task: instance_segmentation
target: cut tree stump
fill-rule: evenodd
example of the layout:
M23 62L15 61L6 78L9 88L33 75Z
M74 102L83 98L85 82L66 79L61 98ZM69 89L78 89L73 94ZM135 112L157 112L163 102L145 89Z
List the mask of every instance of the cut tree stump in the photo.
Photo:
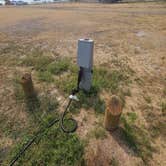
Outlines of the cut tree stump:
M122 112L122 104L120 98L117 96L113 95L109 101L108 102L107 107L105 112L104 125L107 130L112 131L118 128L119 122L120 117Z
M32 80L31 75L30 73L26 73L22 76L21 80L21 84L23 88L25 95L27 98L31 98L36 97L36 95L33 84Z

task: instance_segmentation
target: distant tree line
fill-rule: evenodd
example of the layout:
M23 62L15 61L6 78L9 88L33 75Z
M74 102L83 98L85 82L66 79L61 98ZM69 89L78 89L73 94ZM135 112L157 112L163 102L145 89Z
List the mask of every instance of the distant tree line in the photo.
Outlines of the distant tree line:
M122 2L126 3L124 2L130 2L128 3L133 2L157 2L162 1L166 2L166 0L98 0L99 2L104 3L113 3Z
M124 2L122 3L129 2L127 3L134 2L152 2L152 1L156 2L161 1L165 1L166 3L166 0L71 0L69 1L76 2L97 2L98 1L100 3L113 3Z
M104 3L116 3L121 1L123 0L99 0L99 2Z
M96 2L94 1L101 3L115 3L123 1L124 0L71 0L69 1L76 2Z
M10 5L11 4L10 0L5 0L5 3L6 5Z

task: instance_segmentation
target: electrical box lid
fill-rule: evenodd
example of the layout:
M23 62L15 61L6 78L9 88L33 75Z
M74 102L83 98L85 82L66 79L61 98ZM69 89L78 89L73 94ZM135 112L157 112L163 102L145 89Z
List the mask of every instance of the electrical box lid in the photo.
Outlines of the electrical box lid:
M81 67L88 68L92 68L93 62L93 53L94 41L91 39L79 39L78 42L77 60L78 65Z

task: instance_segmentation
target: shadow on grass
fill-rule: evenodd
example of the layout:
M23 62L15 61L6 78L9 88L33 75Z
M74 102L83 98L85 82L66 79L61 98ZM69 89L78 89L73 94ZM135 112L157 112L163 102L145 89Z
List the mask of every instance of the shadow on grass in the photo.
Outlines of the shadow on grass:
M131 126L128 128L124 127L120 127L116 130L113 132L109 132L116 141L124 150L124 151L130 155L138 157L140 157L146 165L149 161L152 157L152 153L156 151L155 150L151 145L149 138L143 130L135 126ZM126 149L126 144L133 152L133 154L130 150L129 152L127 147Z
M41 115L38 114L42 114L41 113L40 109L41 103L38 97L36 96L31 97L33 98L26 98L25 101L27 111L31 114L32 113L34 120L38 122L38 123L42 123L44 121L41 119Z
M16 103L20 105L21 104L22 106L22 103L24 107L23 109L29 114L30 120L30 121L34 121L36 124L36 122L42 124L46 123L47 124L50 119L57 117L58 113L57 109L58 107L58 102L55 97L49 96L48 94L44 94L39 96L36 94L30 97L26 97L20 84L18 80L15 80L14 83L14 91Z
M110 134L119 145L119 146L123 148L123 149L126 153L131 155L134 156L138 156L135 152L134 154L134 150L132 148L133 152L132 154L131 151L128 150L128 145L127 141L124 140L124 136L125 130L121 127L119 127L115 130L110 132Z

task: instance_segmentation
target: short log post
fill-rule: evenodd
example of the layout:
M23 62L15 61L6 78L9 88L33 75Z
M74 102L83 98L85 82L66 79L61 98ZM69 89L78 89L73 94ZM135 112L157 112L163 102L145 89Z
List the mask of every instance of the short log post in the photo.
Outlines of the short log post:
M109 101L108 101L106 110L105 112L104 125L107 130L112 131L116 129L117 129L118 125L119 125L119 121L122 111L122 106L120 98L114 95L113 95Z
M22 76L21 80L21 84L23 88L25 95L27 98L32 98L36 97L36 95L33 84L32 80L31 75L30 73L26 73Z

